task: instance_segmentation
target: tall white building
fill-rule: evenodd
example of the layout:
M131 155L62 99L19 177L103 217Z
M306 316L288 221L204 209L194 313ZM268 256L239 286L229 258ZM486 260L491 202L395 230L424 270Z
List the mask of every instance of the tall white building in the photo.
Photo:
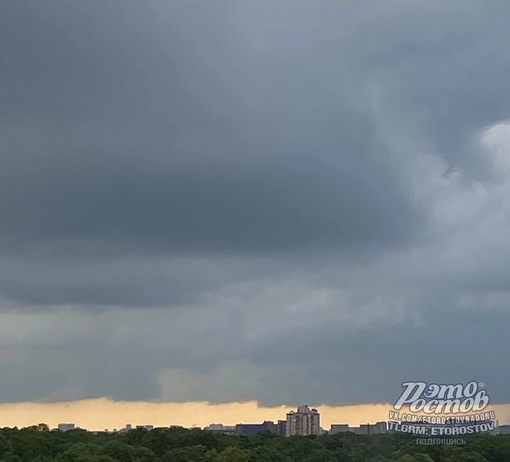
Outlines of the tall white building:
M294 436L299 435L303 436L314 435L319 435L321 430L320 427L320 415L316 409L311 409L306 405L298 406L297 412L293 411L289 412L287 415L286 436Z

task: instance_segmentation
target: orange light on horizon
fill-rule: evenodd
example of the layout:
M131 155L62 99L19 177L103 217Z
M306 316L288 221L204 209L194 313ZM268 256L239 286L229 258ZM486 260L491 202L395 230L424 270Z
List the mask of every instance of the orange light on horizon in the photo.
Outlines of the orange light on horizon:
M173 425L188 427L205 427L212 423L222 423L226 425L234 425L238 423L259 423L265 420L285 420L286 414L296 408L291 406L261 407L256 401L216 404L205 402L187 402L183 403L167 402L117 401L104 397L93 399L55 403L25 402L0 404L0 427L24 427L46 422L51 428L56 428L59 423L70 422L88 430L121 429L128 423L135 425L152 425L156 427L167 427ZM321 426L327 430L331 424L347 424L351 426L388 420L388 411L392 409L392 404L364 404L340 406L316 405L321 417ZM500 423L508 422L510 415L510 403L492 406Z

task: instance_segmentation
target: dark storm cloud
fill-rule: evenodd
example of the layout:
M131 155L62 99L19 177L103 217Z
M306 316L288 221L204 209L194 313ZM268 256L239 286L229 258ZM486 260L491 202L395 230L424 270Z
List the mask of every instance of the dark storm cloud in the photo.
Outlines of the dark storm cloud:
M73 6L51 1L42 12L47 22L34 18L36 12L19 5L11 12L23 25L8 44L6 94L2 181L2 235L7 246L71 238L122 243L140 251L154 247L159 251L260 251L307 246L395 245L410 235L415 214L394 178L385 148L377 142L370 115L343 103L333 104L328 101L330 88L308 88L310 94L298 92L304 84L286 86L277 83L292 75L285 65L268 70L261 83L252 81L253 90L239 95L221 82L245 78L232 62L219 69L224 47L231 49L233 61L249 49L231 46L232 31L224 32L212 46L205 44L205 51L191 46L208 34L197 29L198 40L183 34L179 40L155 44L143 43L133 50L128 34L141 35L120 13L95 3ZM201 75L202 68L190 64L202 58L215 61L219 75ZM261 105L255 98L261 92L268 106L260 113L250 114L250 104ZM320 83L321 68L308 71L303 80ZM280 87L279 101L269 101L273 89L264 90L264 84ZM266 116L282 128L265 133ZM206 83L210 94L202 105L198 100ZM130 88L132 74L141 74L137 87ZM191 47L189 56L173 51L181 47ZM210 22L205 25L214 30L220 25ZM153 57L143 54L152 45ZM100 17L106 8L108 20Z
M160 251L233 251L293 248L309 244L335 246L395 243L407 237L411 212L396 188L388 193L381 178L360 168L336 168L308 160L295 159L284 162L250 162L215 165L181 165L146 168L125 162L104 164L98 159L97 170L87 171L88 167L62 161L44 173L44 166L29 176L26 169L18 175L3 171L2 193L5 198L20 186L9 181L8 176L18 178L24 176L23 193L11 196L1 211L5 221L3 232L7 241L67 239L92 239L124 242L128 245L154 247Z
M258 364L262 355L265 365L270 364L275 370L284 369L290 365L297 369L295 380L287 380L288 384L299 382L299 364L308 363L307 377L315 381L313 388L318 393L313 393L298 386L293 390L286 389L282 394L273 393L274 400L263 404L274 404L285 400L283 394L288 392L299 397L300 401L308 401L335 403L340 399L355 403L383 402L392 400L391 389L397 399L401 382L409 380L421 380L431 383L466 383L473 380L486 383L493 403L500 403L508 401L506 385L510 379L508 371L498 366L505 362L505 353L501 346L501 338L505 336L505 327L509 321L508 312L488 313L459 312L455 313L445 312L417 325L410 322L375 330L347 331L339 324L311 331L307 329L265 343L257 353L255 363Z
M141 354L138 347L109 348L103 343L84 347L44 348L30 350L30 358L19 359L14 363L4 364L2 368L5 375L3 398L12 402L32 400L37 401L42 399L47 402L63 401L112 395L121 400L135 400L140 398L139 392L142 388L147 397L157 396L158 390L157 383L154 377L158 369L170 361L152 358L148 363L146 354ZM33 387L33 380L37 381L37 388Z
M349 253L368 246L375 251L408 244L419 225L420 216L409 201L392 167L388 151L378 140L373 118L366 109L353 105L341 76L331 77L336 65L308 51L286 55L258 54L242 29L244 18L231 3L204 7L154 4L166 14L165 22L158 18L158 12L131 1L123 4L49 2L29 8L25 4L6 3L1 26L5 37L1 142L3 167L0 173L1 216L0 245L6 255L33 255L33 251L70 255L79 263L85 246L89 254L174 255L279 253L314 249ZM4 280L4 295L32 303L154 304L155 300L130 281L70 282L55 280L28 281ZM317 66L305 64L309 57Z
M508 246L510 177L504 160L508 152L505 126L496 143L504 161L497 162L476 136L485 128L510 117L507 3L422 1L268 2L52 1L33 3L3 2L0 8L0 293L2 301L0 368L9 378L0 399L67 399L103 394L125 399L259 399L266 404L295 401L322 402L392 401L403 380L453 381L478 379L490 382L497 401L510 399L500 384L507 378L500 368L504 347L510 250ZM290 377L313 384L314 394L301 387L284 388ZM70 310L61 323L58 305ZM428 377L422 376L424 363L431 364Z

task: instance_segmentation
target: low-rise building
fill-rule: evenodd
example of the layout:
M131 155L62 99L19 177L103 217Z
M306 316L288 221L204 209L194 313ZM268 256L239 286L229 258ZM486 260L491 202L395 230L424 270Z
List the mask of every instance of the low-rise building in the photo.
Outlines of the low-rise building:
M74 423L59 423L58 426L58 430L62 431L63 432L71 430L73 430L76 428Z
M495 427L494 433L497 434L510 434L510 425L502 425Z
M330 429L329 434L334 434L344 432L348 432L349 430L349 425L347 424L331 424L331 428Z
M137 425L136 428L138 430L142 429L148 431L152 431L154 427L152 426L154 425Z
M236 432L236 426L225 426L222 424L216 424L214 423L204 428L204 430L217 433L221 433L234 435Z
M278 433L278 426L271 421L265 421L261 424L236 424L235 431L236 435L241 435L248 436L263 432L269 431L270 432L276 434Z

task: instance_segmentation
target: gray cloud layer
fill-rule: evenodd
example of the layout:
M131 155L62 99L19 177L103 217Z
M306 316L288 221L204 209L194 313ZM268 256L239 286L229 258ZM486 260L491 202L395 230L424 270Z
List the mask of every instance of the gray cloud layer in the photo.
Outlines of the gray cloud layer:
M0 6L1 58L0 95L0 294L2 298L0 370L6 379L0 395L2 401L30 399L58 400L105 395L120 399L210 400L221 401L257 399L265 404L332 403L392 401L404 380L458 381L484 380L497 401L509 401L504 356L509 303L510 151L510 83L506 44L510 38L505 22L510 10L505 2L363 2L162 2L67 2L54 0L32 5L11 1Z

